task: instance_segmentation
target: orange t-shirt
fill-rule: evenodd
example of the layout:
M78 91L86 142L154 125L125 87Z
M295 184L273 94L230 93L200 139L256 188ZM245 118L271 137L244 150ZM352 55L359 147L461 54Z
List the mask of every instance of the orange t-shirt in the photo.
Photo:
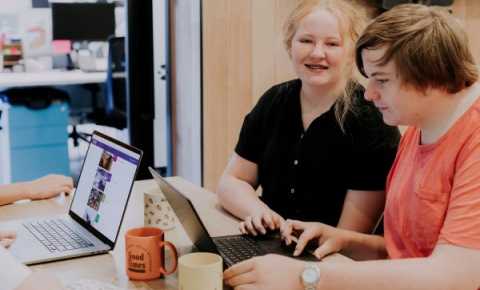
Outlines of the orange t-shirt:
M450 244L470 248L480 249L480 98L464 114L435 144L420 145L420 130L413 128L408 128L401 140L396 159L387 179L387 198L384 218L386 247L390 258L400 258L423 257L429 256L437 244Z

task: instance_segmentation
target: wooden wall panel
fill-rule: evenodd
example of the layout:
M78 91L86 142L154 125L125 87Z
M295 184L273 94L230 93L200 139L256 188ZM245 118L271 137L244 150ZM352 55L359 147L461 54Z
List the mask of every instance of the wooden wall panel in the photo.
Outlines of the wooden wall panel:
M476 0L455 0L455 1L452 7L453 14L463 21L464 26L469 37L470 47L474 56L476 60L477 64L480 64L480 35L478 32L478 27L480 27L480 1Z
M253 78L252 83L252 99L254 104L264 92L274 84L290 79L295 77L288 55L283 44L283 35L282 30L284 21L296 3L296 1L290 0L265 0L261 1L254 1L252 7L252 74Z
M204 161L204 186L209 189L214 189L232 151L236 142L243 117L251 107L251 82L252 76L251 61L251 0L236 1L232 0L204 0L203 5L203 121L204 126L203 135Z
M203 98L204 128L203 132L204 156L204 185L214 191L219 178L225 167L237 141L244 116L248 113L263 93L274 84L293 78L294 76L289 59L282 42L282 24L296 2L291 0L264 0L260 1L250 0L204 0L203 5Z
M172 1L170 3L171 15L171 43L172 47L171 56L172 68L171 72L172 96L172 135L174 163L173 174L178 175L198 185L202 184L202 169L201 116L201 49L201 22L200 3L196 0Z
M214 190L220 176L237 141L238 135L244 116L253 106L261 95L272 85L295 77L290 62L282 42L282 30L283 22L297 1L290 0L203 0L203 121L204 185L209 189ZM455 0L452 10L454 14L464 21L469 35L472 49L477 61L480 61L480 36L475 31L480 25L480 0ZM370 0L355 0L360 3L369 6ZM375 13L376 8L366 7L371 16Z
M276 42L273 48L275 60L275 65L273 68L275 75L273 84L279 83L296 77L288 54L283 43L283 26L286 19L297 3L299 1L287 0L274 0L276 5L274 9L276 17L274 35L275 33ZM270 84L268 87L272 86Z
M275 60L272 48L273 44L278 44L277 40L275 36L275 13L272 13L274 6L274 0L268 0L266 1L253 1L252 6L252 81L252 90L251 101L255 102L258 98L266 89L267 84L273 83L275 78L275 73L273 68L275 67Z

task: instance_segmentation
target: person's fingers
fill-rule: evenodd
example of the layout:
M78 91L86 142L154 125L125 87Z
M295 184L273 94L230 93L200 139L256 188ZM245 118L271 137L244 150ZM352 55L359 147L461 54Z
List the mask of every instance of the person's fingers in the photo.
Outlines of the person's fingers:
M244 222L245 223L245 227L249 234L251 234L255 236L257 235L257 232L254 227L252 222L252 218L251 216L247 216Z
M245 227L245 223L244 222L240 222L239 225L239 229L242 234L248 234L248 233Z
M5 248L11 247L10 246L12 243L13 245L14 239L5 238L5 239L0 240L0 245L4 247Z
M67 177L66 184L71 190L73 187L73 179L71 177Z
M264 213L262 217L263 223L263 224L271 230L273 231L275 228L275 223L273 221L273 217L271 213Z
M290 245L291 241L292 227L293 227L291 221L289 220L287 220L283 225L281 229L281 234L287 245Z
M236 287L234 287L234 290L257 290L258 288L253 284L247 284L243 285L240 285Z
M287 223L286 221L285 223L283 223L279 229L280 231L281 236L283 236L283 233L286 231Z
M300 255L309 241L313 238L317 236L319 233L315 231L311 230L306 230L299 236L295 250L293 255L296 256Z
M333 253L335 253L342 249L336 244L334 240L330 239L326 241L315 250L314 253L313 253L316 258L320 260L329 255Z
M253 226L254 226L256 230L263 234L267 233L266 232L266 230L263 225L262 218L261 216L254 216L252 219Z
M275 224L275 227L279 229L280 229L285 222L285 220L280 215L276 214L274 214L273 220Z
M308 224L308 223L297 220L290 220L290 221L292 225L292 229L294 230L298 230L303 231L307 228Z
M275 230L276 227L271 213L264 213L262 217L263 220L265 225L271 230Z
M67 186L64 186L61 191L62 192L67 193L71 191L73 189Z
M307 223L297 220L288 220L284 223L288 223L288 227L286 227L288 230L289 244L293 241L297 242L298 238L297 237L299 234L300 233L306 230L308 225Z
M7 230L4 230L0 231L0 239L15 239L16 237L16 233L15 231Z
M234 276L226 280L225 283L233 287L235 287L247 284L251 284L255 282L255 278L254 273L250 271L251 272L245 272Z
M75 189L75 187L73 187L68 191L67 190L66 195L69 195L74 193Z
M243 273L247 273L251 271L254 267L254 259L256 258L252 258L241 262L234 265L228 269L224 271L223 276L224 280L227 280L232 278Z

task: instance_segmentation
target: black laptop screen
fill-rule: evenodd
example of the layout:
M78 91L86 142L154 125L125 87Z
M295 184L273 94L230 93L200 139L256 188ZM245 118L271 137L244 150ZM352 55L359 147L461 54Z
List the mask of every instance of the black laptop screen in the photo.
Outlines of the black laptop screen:
M188 236L194 244L199 250L218 253L217 248L204 225L191 201L164 179L153 169L149 168L150 171L165 197L171 206L183 227Z

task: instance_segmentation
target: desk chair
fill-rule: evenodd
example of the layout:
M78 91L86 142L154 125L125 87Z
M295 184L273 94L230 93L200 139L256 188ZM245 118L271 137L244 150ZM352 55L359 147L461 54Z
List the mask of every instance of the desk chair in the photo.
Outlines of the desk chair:
M120 129L125 129L127 125L126 108L127 110L126 102L127 104L126 91L126 68L125 45L125 37L111 37L108 39L109 47L107 80L106 88L107 88L105 105L106 119L104 125L111 126Z
M89 116L96 110L98 110L97 100L102 87L104 86L97 84L84 84L80 86L68 86L62 87L70 96L70 102L71 106L70 115L70 119L71 131L69 136L73 141L74 148L78 146L80 140L87 142L89 142L90 134L84 133L80 130L76 129L79 125L90 122Z
M108 52L108 58L107 77L103 102L102 106L94 108L94 111L88 114L85 121L94 123L98 125L113 127L119 129L123 129L127 127L126 107L126 78L125 37L110 37L108 40L109 47ZM81 133L76 130L76 126L73 126L72 131L73 136L77 136L77 138L88 141L89 137L89 134ZM78 141L74 137L74 145L78 146Z
M108 39L109 49L108 56L107 77L104 97L103 107L89 115L89 120L99 125L109 126L119 129L123 129L127 127L126 106L126 74L125 70L126 66L125 49L125 37L111 37Z

